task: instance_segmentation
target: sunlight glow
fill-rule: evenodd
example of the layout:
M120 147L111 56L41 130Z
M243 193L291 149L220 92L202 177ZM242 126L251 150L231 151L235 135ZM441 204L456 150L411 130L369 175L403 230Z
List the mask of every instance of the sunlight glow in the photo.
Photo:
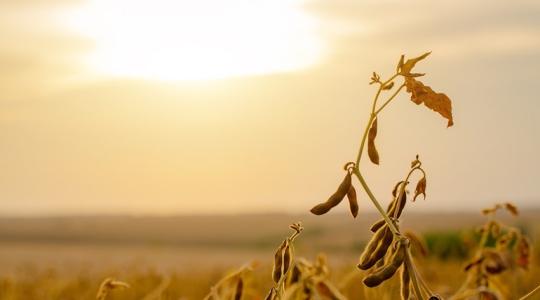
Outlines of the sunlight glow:
M188 80L211 79L289 71L303 68L315 64L320 58L323 51L322 42L316 32L318 23L302 9L302 0L239 0L221 1L217 0L177 1L90 0L86 4L68 14L68 25L78 33L90 38L95 42L95 48L86 58L85 63L93 70L110 75L126 77L136 77L161 80Z

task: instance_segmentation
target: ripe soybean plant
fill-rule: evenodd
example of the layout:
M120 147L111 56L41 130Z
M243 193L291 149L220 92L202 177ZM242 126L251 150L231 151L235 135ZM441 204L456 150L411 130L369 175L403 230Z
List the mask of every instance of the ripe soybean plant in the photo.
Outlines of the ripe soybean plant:
M405 60L403 54L397 65L395 73L386 80L382 81L380 75L374 72L369 83L378 87L374 97L369 118L361 140L356 162L347 162L344 167L346 175L335 193L331 195L327 201L317 205L311 209L312 214L321 215L327 213L330 209L336 206L347 196L353 217L357 217L358 209L356 191L352 183L352 175L356 177L364 190L383 218L371 226L371 230L374 234L361 255L358 268L368 272L362 282L368 287L376 287L394 275L397 270L401 268L401 294L403 299L408 300L412 289L415 299L440 299L428 287L418 272L411 255L409 238L400 232L398 220L405 206L407 197L406 190L409 180L414 173L420 173L421 177L416 186L413 201L420 195L426 196L426 173L418 156L412 161L410 169L404 179L396 184L392 193L394 198L386 210L383 209L368 185L361 172L360 164L367 139L367 153L372 163L379 165L379 154L375 145L378 127L378 119L384 110L404 88L410 95L411 101L418 105L423 104L446 119L448 128L453 125L452 108L451 100L444 93L438 93L416 79L426 74L412 72L416 64L427 57L429 52L418 57ZM389 94L386 100L380 104L380 100L385 94ZM401 79L401 84L397 83Z

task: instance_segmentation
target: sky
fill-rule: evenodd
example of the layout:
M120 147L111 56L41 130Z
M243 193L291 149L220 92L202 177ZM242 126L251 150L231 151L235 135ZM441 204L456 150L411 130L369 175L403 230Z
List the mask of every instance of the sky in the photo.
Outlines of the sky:
M373 70L385 77L391 76L401 53L410 58L431 50L432 54L416 66L417 71L428 74L420 79L436 91L445 93L453 100L454 126L447 129L445 120L425 107L414 105L406 94L399 95L379 118L377 144L381 160L379 167L364 159L360 167L378 199L387 204L393 185L404 177L415 154L419 154L427 174L427 198L410 205L410 210L474 210L502 201L511 201L525 208L539 205L540 108L536 76L540 66L540 3L536 1L487 1L257 0L205 1L4 0L0 6L0 215L140 214L201 214L265 212L306 213L312 206L327 199L343 178L343 163L356 159L360 138L368 118L375 87L368 84ZM374 210L356 181L361 211Z

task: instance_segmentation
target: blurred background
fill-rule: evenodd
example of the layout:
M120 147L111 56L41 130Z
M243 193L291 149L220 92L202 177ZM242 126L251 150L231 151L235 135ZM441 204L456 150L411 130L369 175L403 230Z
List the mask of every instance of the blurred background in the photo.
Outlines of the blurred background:
M377 144L381 158L380 167L365 161L361 167L373 191L385 206L391 198L391 189L405 174L418 153L428 174L427 198L408 205L401 225L422 234L435 260L448 262L448 276L461 277L457 269L470 255L475 228L486 220L478 212L498 202L514 202L522 212L517 219L502 213L503 220L520 228L536 241L540 215L538 180L540 141L540 108L535 75L540 68L540 4L536 1L483 1L260 0L200 1L5 0L0 2L0 287L0 299L68 299L92 298L101 278L112 276L139 283L128 295L139 297L166 278L178 286L170 296L200 299L223 272L254 259L261 263L260 286L267 287L274 248L289 234L288 224L301 220L307 229L298 241L298 253L311 259L321 252L327 253L330 263L346 274L354 267L377 213L358 184L360 216L354 221L343 206L320 218L308 214L309 209L333 192L343 176L342 164L355 159L375 89L367 83L374 70L385 78L392 75L401 53L411 58L430 50L434 52L414 69L427 74L421 81L453 99L454 127L446 128L446 121L423 106L414 105L406 94L399 96L379 119ZM458 287L450 279L446 289Z

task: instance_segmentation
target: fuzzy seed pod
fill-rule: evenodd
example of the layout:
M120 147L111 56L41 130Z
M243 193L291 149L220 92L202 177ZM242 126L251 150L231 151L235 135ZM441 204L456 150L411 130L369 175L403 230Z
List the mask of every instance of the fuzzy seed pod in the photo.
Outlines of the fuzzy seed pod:
M243 292L243 281L242 277L239 277L236 287L234 296L234 300L241 300Z
M376 263L382 259L386 254L389 247L392 243L393 239L393 235L390 229L386 225L383 237L380 241L375 249L371 254L368 260L364 261L360 264L358 266L360 269L365 270L369 269Z
M287 242L283 254L283 266L282 273L283 275L286 274L289 269L291 263L292 257L290 243Z
M274 261L273 269L272 273L272 277L275 283L279 282L280 279L282 274L283 262L283 253L288 244L288 240L284 240L280 246L278 248L275 254Z
M372 123L368 133L368 155L373 164L379 165L379 155L375 145L375 139L377 135L377 118L375 118Z
M388 229L387 225L384 225L375 232L371 239L365 247L363 253L361 254L360 261L358 265L358 269L367 270L364 267L370 259L371 255L376 249L379 243L385 236Z
M388 210L388 214L397 218L399 218L400 217L405 206L407 201L407 195L405 189L399 201L397 203L396 200L395 200L402 184L405 184L405 188L407 184L402 182L404 181L399 181L395 186L392 192L393 198L394 196L394 201L391 202L390 209ZM399 208L398 206L399 203Z
M321 215L326 213L332 208L338 205L348 193L351 186L351 173L347 171L347 174L339 186L336 192L330 196L327 201L317 205L310 210L313 214L317 215Z
M353 185L350 185L349 190L347 194L347 197L349 201L350 210L353 217L356 218L359 209L357 199L357 194L355 189Z
M364 278L363 283L368 287L374 287L380 285L380 284L393 276L397 270L402 264L405 257L406 251L405 247L400 243L399 247L396 251L393 256L386 265L369 275Z
M405 263L401 269L401 274L400 278L401 284L401 294L402 300L409 300L410 292L410 278L408 270L406 266L406 264Z
M372 225L370 228L370 231L374 232L374 233L378 231L382 226L386 224L385 220L384 219L380 219L382 220L379 220L373 224Z
M504 271L508 268L508 265L506 261L500 253L496 251L488 249L484 249L483 254L485 258L483 266L486 271L487 272L491 274L498 274Z

